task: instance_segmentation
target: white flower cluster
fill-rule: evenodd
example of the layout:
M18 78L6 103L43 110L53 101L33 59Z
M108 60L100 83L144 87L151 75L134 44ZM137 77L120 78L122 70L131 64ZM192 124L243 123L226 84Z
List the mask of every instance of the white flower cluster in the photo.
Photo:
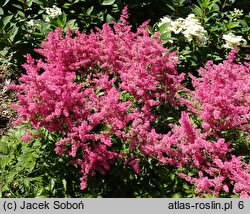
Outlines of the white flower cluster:
M226 48L232 49L235 48L241 44L241 42L245 42L245 39L242 38L242 36L237 36L232 33L228 33L230 34L224 34L222 38L225 40L226 44L223 46Z
M27 22L27 25L30 27L34 27L36 25L35 20L31 19L31 20Z
M189 42L194 41L198 44L204 44L207 42L207 38L205 35L207 32L201 24L194 14L190 14L186 19L180 18L179 18L176 20L172 20L167 16L162 18L159 24L160 27L162 24L169 23L170 25L167 30L169 32L173 32L176 34L182 33Z
M27 23L27 30L30 34L31 33L37 28L40 28L41 26L37 20L32 19L28 21L27 21L26 25Z
M240 17L243 16L243 10L242 10L235 8L233 9L235 10L230 12L232 16L234 19L235 20Z
M54 5L53 6L52 8L45 8L46 14L47 12L48 16L45 20L47 22L51 21L50 20L50 18L55 18L61 15L62 13L61 9Z

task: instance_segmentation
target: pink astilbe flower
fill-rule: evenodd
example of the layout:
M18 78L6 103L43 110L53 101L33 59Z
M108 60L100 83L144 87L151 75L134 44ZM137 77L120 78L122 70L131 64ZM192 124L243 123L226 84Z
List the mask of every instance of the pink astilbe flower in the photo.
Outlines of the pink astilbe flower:
M228 143L224 139L214 136L213 140L206 140L207 135L191 123L187 113L182 112L178 125L171 125L171 131L165 134L158 133L153 125L157 117L153 110L163 104L176 105L180 103L176 92L181 88L182 75L178 75L176 68L177 60L176 53L171 53L161 45L159 35L149 36L146 22L133 33L127 22L127 9L125 8L121 17L121 23L113 23L113 27L105 23L102 28L87 34L76 31L69 31L64 34L60 28L48 34L46 41L42 43L42 48L36 51L45 59L36 60L27 54L27 62L24 66L26 73L19 78L21 85L9 85L18 92L18 103L13 106L19 116L17 123L26 122L31 123L36 129L43 127L50 131L56 131L61 134L61 139L55 143L55 152L59 155L67 155L72 159L71 164L79 164L82 175L80 189L86 189L89 176L94 176L98 173L105 174L117 159L121 159L140 174L140 158L145 156L156 159L162 164L198 171L197 175L191 177L186 174L179 175L196 186L196 194L211 193L218 195L221 191L238 193L242 197L249 197L250 188L249 183L249 172L250 166L239 157L234 157ZM240 127L246 129L249 122L249 90L250 86L248 65L240 65L233 62L233 52L228 60L218 66L209 61L206 68L198 70L203 77L193 79L195 90L190 93L195 101L193 105L188 105L189 109L200 116L204 122L202 127L207 131L213 130L218 131L230 128ZM125 146L127 151L122 150Z
M48 34L47 39L37 51L45 59L35 60L27 54L27 63L23 65L27 72L20 77L21 84L9 86L18 92L18 104L12 105L19 115L18 122L28 121L36 128L44 127L50 131L57 131L61 133L62 139L56 143L55 152L60 155L65 154L72 157L72 162L80 165L83 176L81 180L81 189L86 189L88 176L93 176L98 172L103 174L110 169L110 164L118 158L126 158L121 152L113 147L113 138L118 137L130 147L132 153L136 147L146 154L148 152L144 145L149 144L159 137L152 128L151 124L156 117L151 113L151 109L163 102L176 103L176 93L184 77L176 71L177 58L175 53L171 53L161 45L161 41L157 35L151 38L148 33L146 21L134 34L131 30L131 26L127 24L127 7L122 14L120 23L113 23L113 28L105 23L102 28L87 34L76 31L67 31L66 35L60 28ZM130 164L138 173L141 172L136 158Z
M133 168L136 173L140 174L141 172L141 170L139 166L139 159L137 158L130 158L130 160L125 161L125 164L127 164L127 163Z
M153 152L155 151L159 158L157 158L165 163L167 163L178 166L183 166L187 164L191 164L195 168L201 169L209 163L206 158L208 154L211 159L217 158L225 160L225 154L231 151L229 144L224 141L224 139L218 139L217 142L212 142L205 140L203 134L200 133L200 130L195 127L190 123L188 115L184 112L182 112L182 116L180 120L180 126L173 126L172 131L162 137L159 142L155 141L153 148L152 145L147 145L145 146ZM168 157L163 157L165 153Z
M214 161L209 168L205 169L203 173L200 170L199 174L199 178L193 178L188 176L184 174L179 174L181 177L196 185L197 188L196 191L197 194L204 193L211 193L218 196L222 191L229 192L229 186L233 187L233 193L236 193L240 195L240 197L246 198L250 198L250 172L248 168L250 164L247 164L239 158L233 157L229 160L224 161L218 160ZM203 175L206 174L206 176Z
M220 131L232 128L239 128L249 131L250 115L250 65L246 63L244 64L239 64L234 62L235 56L235 50L232 50L227 60L225 60L222 64L216 65L211 61L207 62L206 67L199 69L200 78L193 77L192 82L195 89L190 93L196 102L192 107L192 111L197 112L203 121L203 128L207 130L212 129L215 131Z
M21 139L23 142L30 142L30 141L33 137L30 135L23 135Z
M158 159L161 163L173 166L186 168L187 171L195 169L198 173L198 178L195 176L189 176L183 173L179 173L179 176L196 186L196 195L207 193L218 195L222 192L229 192L229 188L233 188L232 193L236 193L243 197L250 197L250 172L249 174L250 165L245 163L240 157L236 157L231 154L230 144L220 137L217 141L210 141L206 140L206 134L202 134L201 131L191 124L187 113L182 112L182 116L180 120L180 126L174 125L171 131L163 136L157 140L157 136L150 144L145 144L145 149L149 155Z

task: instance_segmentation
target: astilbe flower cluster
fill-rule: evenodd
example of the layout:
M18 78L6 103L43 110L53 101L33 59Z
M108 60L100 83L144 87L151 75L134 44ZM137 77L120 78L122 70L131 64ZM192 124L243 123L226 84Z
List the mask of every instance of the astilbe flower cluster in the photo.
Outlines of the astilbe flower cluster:
M221 131L229 129L241 129L249 131L250 129L250 77L250 67L248 63L240 64L234 62L235 58L235 49L229 55L228 59L223 62L222 64L216 65L211 61L207 62L206 67L199 69L200 78L193 77L192 82L195 89L191 93L193 99L195 100L192 105L191 109L200 116L203 121L203 128L211 131Z
M102 28L88 34L77 31L67 31L66 35L60 28L48 34L47 41L42 43L42 48L36 51L42 55L43 59L35 60L27 54L27 63L23 65L27 72L20 77L20 85L9 86L18 92L18 104L12 105L20 116L16 123L29 122L36 128L44 127L50 131L56 131L61 133L62 139L56 143L56 153L72 156L72 163L79 164L83 175L81 179L81 190L86 188L88 176L93 176L98 172L104 174L116 158L122 158L130 161L130 165L139 173L138 160L135 156L127 157L118 150L112 149L113 139L117 138L129 145L132 152L136 145L144 153L143 145L152 142L156 136L151 124L155 117L149 110L163 101L174 104L176 93L183 77L178 75L176 68L177 60L175 53L171 53L161 45L158 35L152 38L148 35L147 22L137 29L135 33L131 31L131 27L127 22L127 9L125 8L121 17L121 22L113 24L113 28L105 23Z
M104 174L116 159L122 159L127 166L133 167L136 172L140 173L139 161L142 155L157 159L159 163L174 167L182 167L189 171L194 169L198 172L196 177L181 173L181 177L196 185L196 194L207 193L220 194L221 191L238 193L243 197L250 197L250 167L239 157L233 156L229 145L223 138L217 138L213 141L206 139L207 135L191 124L187 113L183 112L178 125L172 125L169 133L157 133L153 125L157 116L152 113L152 109L163 104L179 105L177 90L182 87L180 83L184 78L176 70L177 59L176 55L163 47L157 34L152 37L148 36L147 22L137 29L135 33L131 31L131 27L127 22L127 9L125 8L121 17L121 22L110 25L104 24L102 28L87 34L76 31L67 31L66 35L60 28L48 34L47 41L42 43L42 48L36 51L42 55L43 59L35 60L27 54L27 63L23 65L27 72L20 77L20 85L9 86L18 92L18 104L12 105L18 113L20 118L15 123L29 122L36 128L44 127L51 132L55 131L61 133L61 140L56 143L55 152L60 155L67 155L72 157L71 163L79 165L82 173L81 184L81 189L86 189L88 177L99 173ZM217 66L209 62L206 68L198 70L203 78L192 77L195 89L191 94L197 104L188 105L189 109L201 116L204 121L203 127L207 130L219 130L241 126L247 129L246 125L249 121L249 71L247 66L233 63L232 53L228 60ZM117 144L127 145L131 153L123 153L122 149L117 148Z
M189 172L194 172L192 176L187 173L179 173L178 175L196 186L196 194L201 195L207 193L219 196L222 192L239 194L242 197L250 197L250 164L246 164L241 157L235 157L232 153L230 146L224 139L219 138L215 141L205 139L207 138L206 134L202 133L200 129L192 125L186 112L182 112L181 118L179 122L181 125L173 125L172 130L163 136L158 136L158 141L156 137L152 143L145 145L148 155L149 155L157 159L162 163L172 166L185 168ZM197 176L195 172L198 172Z

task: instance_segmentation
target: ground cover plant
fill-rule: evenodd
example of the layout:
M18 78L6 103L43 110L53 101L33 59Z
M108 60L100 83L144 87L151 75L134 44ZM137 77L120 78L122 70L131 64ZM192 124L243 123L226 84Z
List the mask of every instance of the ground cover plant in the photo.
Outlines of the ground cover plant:
M178 7L172 7L173 16L163 18L151 28L148 21L135 28L129 23L128 7L124 7L119 21L104 24L95 30L82 32L65 26L48 33L41 45L36 45L35 53L27 54L22 73L17 84L8 84L9 89L16 91L18 102L12 104L13 109L17 112L18 118L15 122L17 134L12 129L7 136L1 138L0 154L1 174L0 180L2 197L195 197L250 197L249 139L250 107L250 68L245 53L240 51L240 46L247 45L249 28L246 14L242 10L225 11L222 15L218 12L225 7L226 3L221 1L204 0L189 8L190 14L183 13L183 18L178 18ZM51 7L48 13L60 13L58 7ZM211 22L224 20L212 30ZM112 6L116 1L102 1L103 5ZM185 7L185 1L178 1L179 7ZM235 28L236 22L241 25ZM240 15L246 18L239 19Z

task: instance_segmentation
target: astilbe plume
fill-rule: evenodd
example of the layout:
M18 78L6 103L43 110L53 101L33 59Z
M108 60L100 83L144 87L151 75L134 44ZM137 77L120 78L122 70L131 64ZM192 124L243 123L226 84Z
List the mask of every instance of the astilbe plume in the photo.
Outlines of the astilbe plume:
M238 194L242 197L250 197L250 164L246 164L240 157L235 157L232 153L230 146L224 139L218 138L216 141L206 140L206 134L201 133L201 130L191 124L187 113L183 112L180 121L180 125L173 125L172 130L167 134L160 137L158 134L158 141L155 136L154 142L144 145L148 155L157 159L162 163L172 166L185 168L188 171L198 171L193 176L183 173L179 173L179 176L196 185L196 194L201 195L205 193L213 194L218 196L221 192L234 193Z
M250 114L250 68L249 63L240 64L235 62L235 58L236 50L232 50L227 59L222 64L216 65L211 61L207 62L206 67L199 69L200 77L191 76L194 90L187 90L191 98L182 100L191 113L202 120L202 134L196 135L196 138L192 137L195 134L190 135L191 131L186 130L179 127L173 129L173 133L172 137L179 133L185 133L186 138L182 139L181 146L186 139L195 139L187 142L181 153L184 157L179 160L191 160L185 156L186 149L189 155L193 157L191 166L199 170L198 178L190 177L183 174L179 174L184 178L190 182L195 184L197 188L196 191L197 194L206 193L212 193L218 196L222 191L238 193L242 197L250 197L250 165L244 162L243 157L236 157L231 149L234 142L225 144L220 137L223 131L242 130L249 134ZM213 138L217 138L217 143L205 140L208 136ZM184 127L183 121L180 121L182 127ZM203 147L202 151L196 150ZM205 160L208 156L210 161ZM179 157L176 153L174 157ZM196 141L198 144L191 143Z
M85 189L87 184L88 176L93 176L98 172L103 174L108 170L115 159L120 158L131 160L129 164L139 173L137 156L128 157L112 147L114 138L118 138L129 145L132 153L136 145L145 155L148 151L144 144L149 144L159 137L151 126L151 122L156 118L151 112L151 108L163 102L175 103L175 96L183 76L178 74L176 70L177 59L175 53L171 53L161 45L159 37L152 38L148 35L147 22L138 28L137 32L133 33L127 22L127 7L123 11L120 23L113 23L113 28L105 23L102 28L87 34L76 31L67 31L66 35L60 28L48 34L47 39L37 51L45 59L35 60L27 54L27 63L23 65L27 72L20 77L21 85L11 85L10 87L18 92L18 104L12 105L20 116L16 123L29 122L36 128L44 127L50 131L56 131L61 133L62 139L56 143L56 153L72 156L72 163L79 164L83 175L81 179L81 189Z
M200 116L203 121L203 128L207 130L216 131L221 131L229 129L241 129L250 131L249 125L250 121L250 68L249 63L239 64L234 62L236 50L232 50L227 59L222 64L216 65L211 61L207 62L206 67L199 69L200 78L193 77L192 82L195 89L190 93L195 101L191 109Z

